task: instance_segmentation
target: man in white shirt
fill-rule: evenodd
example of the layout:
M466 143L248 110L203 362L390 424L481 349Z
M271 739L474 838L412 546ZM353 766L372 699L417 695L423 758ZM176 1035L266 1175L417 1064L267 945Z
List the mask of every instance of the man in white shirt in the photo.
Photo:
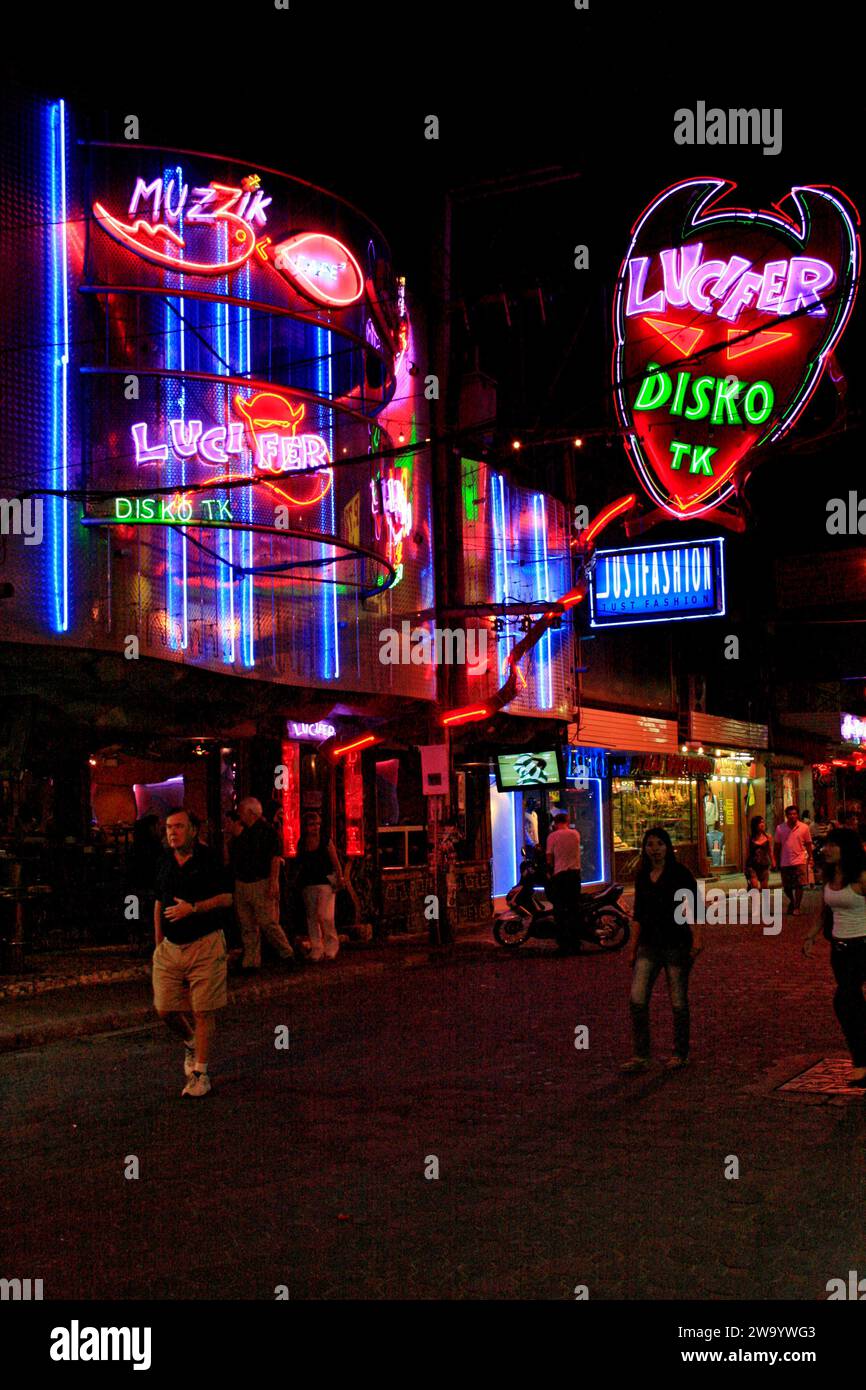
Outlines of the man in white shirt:
M553 907L556 936L561 954L577 953L582 948L574 930L578 919L581 887L580 858L580 833L569 827L567 814L561 813L554 817L554 828L546 842L546 855L549 874L548 890Z
M780 849L780 865L783 889L789 901L788 911L793 915L799 915L804 885L807 881L807 870L812 861L812 841L809 827L800 821L798 807L791 805L785 809L785 823L777 826L775 833L775 843Z

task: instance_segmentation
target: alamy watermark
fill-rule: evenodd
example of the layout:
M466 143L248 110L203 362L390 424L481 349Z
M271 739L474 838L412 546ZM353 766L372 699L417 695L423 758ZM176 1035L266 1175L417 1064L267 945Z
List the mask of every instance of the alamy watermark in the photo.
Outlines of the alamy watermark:
M735 889L707 888L705 880L697 880L697 894L686 888L678 889L674 896L676 906L673 919L680 925L734 925L738 924L762 925L764 935L777 935L782 931L783 909L783 894L781 889Z
M414 627L405 619L399 629L389 628L380 631L379 661L383 664L422 665L466 665L473 674L482 674L488 670L488 634L486 628L455 629L434 627Z
M11 499L0 499L0 535L23 535L25 545L41 545L43 537L43 500L39 498L30 498L24 499L15 498Z
M764 155L778 155L782 149L782 108L723 109L706 107L706 102L698 101L694 111L689 108L680 108L674 114L674 141L680 145L762 145Z

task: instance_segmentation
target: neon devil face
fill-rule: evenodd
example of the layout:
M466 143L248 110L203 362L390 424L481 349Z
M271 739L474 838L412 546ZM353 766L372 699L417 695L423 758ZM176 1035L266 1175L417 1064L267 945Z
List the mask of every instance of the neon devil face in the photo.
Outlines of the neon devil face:
M614 380L617 414L626 431L626 447L645 489L660 506L679 519L706 514L741 488L756 460L754 452L790 429L815 391L828 356L843 331L854 303L860 255L857 212L841 192L824 186L796 187L770 212L718 207L737 186L728 180L706 178L677 183L655 199L638 220L618 279L614 307Z

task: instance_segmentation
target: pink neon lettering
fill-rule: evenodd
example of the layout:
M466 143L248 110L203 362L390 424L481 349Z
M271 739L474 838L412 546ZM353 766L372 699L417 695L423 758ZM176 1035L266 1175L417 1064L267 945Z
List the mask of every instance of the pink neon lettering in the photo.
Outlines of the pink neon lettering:
M783 260L767 262L764 268L762 288L756 305L757 309L767 312L781 312L780 304L782 287L784 283L788 266L787 262Z
M166 461L168 454L167 445L148 447L147 440L147 424L142 422L132 426L131 430L134 442L137 465L154 464Z
M281 437L274 432L266 432L258 435L258 467L263 470L276 472L280 471L278 466L274 466L274 461L279 458Z
M142 177L138 177L133 192L129 207L129 216L134 217L141 198L153 200L152 218L155 222L158 218L162 193L163 181L161 177L156 179L147 185Z
M726 269L715 288L711 293L713 298L721 300L726 296L729 290L745 271L751 268L752 262L742 257L735 255L728 264Z
M669 306L682 307L687 303L687 282L699 265L703 248L701 243L689 245L663 251L660 255L663 271L664 295Z
M267 220L264 209L273 201L271 197L266 198L262 189L257 189L246 212L244 220L250 223L257 223L262 226L266 225Z
M227 431L226 426L218 426L209 430L202 436L199 446L199 453L202 460L208 463L222 464L228 462L228 456L220 446L225 442Z
M226 445L226 452L230 454L239 454L243 451L244 443L244 425L238 422L231 422L228 428L228 441Z
M187 220L193 222L214 222L214 213L205 211L215 199L216 193L212 187L198 187L193 189L193 201L187 214Z
M170 429L173 452L180 457L190 457L195 454L198 441L202 432L202 422L198 420L191 420L187 423L182 420L170 420Z
M748 305L763 283L762 276L749 270L743 274L732 289L719 311L719 317L731 321L735 320L742 309Z
M629 261L628 266L629 279L626 314L631 315L648 312L663 312L665 307L664 292L660 291L646 299L643 298L650 258L646 257L638 257Z
M189 185L185 183L180 186L179 200L173 209L172 204L173 192L178 181L172 178L164 189L164 205L166 217L172 221L176 221L180 218L189 190Z
M702 312L712 312L714 307L708 295L704 293L704 287L713 280L718 280L725 271L726 263L720 260L710 260L695 269L689 277L686 286L688 301L692 307Z
M782 312L793 313L800 307L815 306L807 310L810 315L826 315L826 309L820 299L820 291L829 287L835 278L832 269L826 262L808 257L796 257L791 260L782 308Z

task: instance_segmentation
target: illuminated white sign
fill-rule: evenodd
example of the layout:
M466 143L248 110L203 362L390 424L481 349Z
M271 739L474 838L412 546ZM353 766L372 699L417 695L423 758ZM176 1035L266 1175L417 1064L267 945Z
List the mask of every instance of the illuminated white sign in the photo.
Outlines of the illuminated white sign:
M306 723L289 720L288 725L289 734L292 739L322 741L336 736L335 726L325 722Z
M858 744L866 740L866 720L861 719L849 713L842 714L840 729L842 740Z

